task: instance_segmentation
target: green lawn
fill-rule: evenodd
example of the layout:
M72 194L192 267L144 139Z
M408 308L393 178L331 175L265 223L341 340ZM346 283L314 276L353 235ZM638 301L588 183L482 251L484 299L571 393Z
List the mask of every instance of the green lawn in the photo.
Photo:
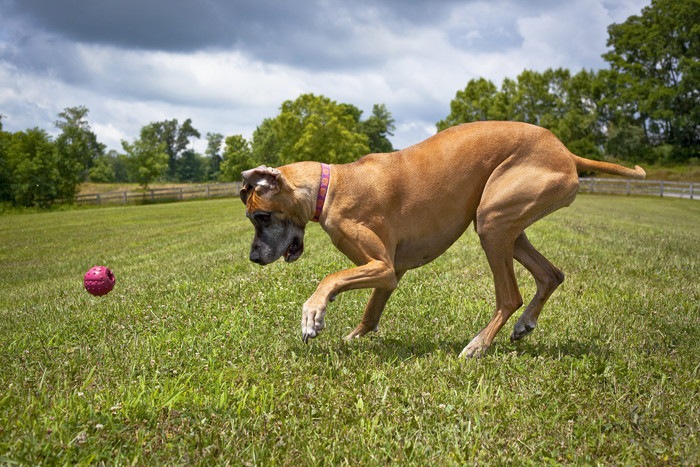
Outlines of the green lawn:
M428 266L408 273L386 309L378 334L347 344L340 339L358 323L368 291L342 294L326 314L327 330L306 346L300 336L301 306L324 275L350 265L316 224L308 226L305 255L295 264L276 263L264 269L246 260L253 232L238 199L79 210L0 217L0 464L112 464L357 465L544 464L700 464L700 201L580 195L571 208L555 213L527 230L532 243L568 275L545 309L535 332L520 343L508 342L514 318L498 337L487 356L478 360L458 361L457 354L489 320L494 302L492 277L472 229L446 254ZM82 274L97 263L110 267L118 279L113 293L93 298L82 288ZM521 267L517 271L526 302L534 292L534 283Z

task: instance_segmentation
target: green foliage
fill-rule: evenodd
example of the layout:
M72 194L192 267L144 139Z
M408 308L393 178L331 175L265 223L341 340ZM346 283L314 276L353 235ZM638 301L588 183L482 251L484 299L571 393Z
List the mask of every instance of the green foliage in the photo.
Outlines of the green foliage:
M572 152L588 158L610 157L637 163L686 163L696 160L700 152L700 6L699 0L654 0L638 14L608 28L610 51L604 55L611 68L573 73L567 69L525 70L515 78L505 78L499 87L485 78L471 79L450 103L450 114L436 124L439 130L461 123L483 120L512 120L528 122L549 128ZM193 150L190 141L201 136L188 118L182 124L176 119L153 122L142 128L140 139L124 146L128 154L104 154L104 145L98 142L87 121L87 107L69 107L59 114L55 125L62 131L55 141L33 129L18 135L13 148L14 135L3 131L0 114L0 201L23 205L51 205L57 198L70 202L85 179L107 182L137 181L143 185L161 179L170 181L239 180L241 170L262 164L277 166L305 159L336 163L352 162L368 152L390 152L394 149L389 139L395 129L393 117L384 104L374 105L371 116L362 121L362 111L352 104L338 103L324 96L305 94L283 103L277 116L263 120L248 142L240 136L226 137L227 147L222 153L223 134L207 133L207 147L204 157ZM162 167L162 154L167 156L165 171Z
M166 143L162 141L156 126L147 126L142 128L140 138L131 143L122 140L122 145L129 158L128 161L128 166L132 179L136 181L145 189L147 188L149 183L153 182L161 178L165 174L168 169L168 156Z
M647 144L654 146L668 144L672 146L675 158L683 160L696 155L700 152L700 105L697 91L700 87L700 3L696 0L653 0L650 5L644 8L640 16L631 16L623 24L613 24L608 28L609 36L608 44L613 49L603 56L610 64L612 72L610 76L616 92L611 95L611 105L615 110L615 122L621 127L632 125L642 128Z
M280 138L275 129L276 121L269 118L263 120L260 126L257 127L253 135L251 147L252 158L254 162L248 168L259 165L265 165L273 167L280 165L279 153L282 145Z
M696 0L653 0L650 6L644 8L641 16L631 16L625 23L610 25L608 45L613 49L604 55L611 67L597 72L584 70L572 76L569 70L559 69L540 72L526 70L514 80L506 77L499 91L492 82L482 78L470 80L464 90L459 90L452 101L450 115L436 124L439 130L461 123L483 120L512 120L533 123L550 129L574 152L583 156L597 158L604 152L616 158L638 162L668 162L688 160L700 154L700 104L697 91L700 87L700 3Z
M60 113L56 125L61 132L54 142L44 130L36 129L11 134L0 129L0 201L11 201L14 205L48 207L57 201L72 202L79 188L80 183L84 181L96 158L102 157L105 146L98 142L85 117L89 111L84 107L69 107Z
M168 157L167 179L173 181L177 180L178 171L177 160L188 149L190 138L200 138L200 133L192 125L191 119L188 118L181 124L175 119L151 123L142 129L142 135L144 130L150 136L145 142L149 142L155 146L150 150L155 151L157 146L162 145L163 149Z
M96 159L104 154L105 146L97 141L97 137L91 130L86 117L89 111L85 106L67 108L59 114L59 119L55 123L56 127L60 129L61 133L55 141L60 179L58 189L59 198L70 201L74 198L78 191L80 183L87 180L90 171Z
M209 158L210 164L209 171L209 179L214 180L218 179L220 171L220 165L223 159L221 152L221 148L224 138L222 134L216 133L207 133L207 148L204 154Z
M368 136L369 151L373 153L384 153L394 151L393 145L387 136L392 136L395 129L394 120L391 114L384 104L374 104L372 114L367 120L359 122L359 131Z
M114 173L114 177L113 181L117 183L126 182L130 181L129 176L129 168L128 170L129 162L127 154L120 154L116 151L112 150L107 153L107 159Z
M491 81L484 78L470 80L464 90L458 90L456 96L450 103L451 113L444 119L437 123L438 130L441 131L450 127L463 123L487 120L491 120L497 114L496 105L497 88ZM500 102L504 102L505 99L501 97ZM506 119L503 115L501 119Z
M255 166L252 157L251 145L240 135L234 135L226 138L223 154L223 159L220 166L220 170L219 181L226 182L240 181L242 171Z
M637 163L651 160L653 154L650 149L642 127L627 123L620 125L611 125L608 134L608 138L606 148L608 153L620 159L631 161Z
M500 90L490 81L483 78L470 80L464 90L459 90L451 103L451 113L444 119L436 124L439 131L458 124L484 120L510 120L527 122L549 128L571 149L581 155L595 158L599 156L603 138L596 102L597 77L595 73L584 70L573 76L565 69L549 69L542 73L526 70L514 80L508 78L504 80Z
M367 120L361 121L362 111L350 104L338 103L324 96L318 96L311 94L303 94L293 101L284 102L277 117L264 120L254 133L250 147L251 164L247 167L263 164L270 166L276 166L304 160L312 160L333 163L342 163L351 162L370 152L389 152L394 150L387 136L393 134L394 120L384 104L374 105L372 114ZM234 176L230 168L226 180ZM241 167L238 163L236 170Z
M200 181L206 178L206 175L210 167L210 159L203 157L191 149L189 150L185 150L177 161L176 167L177 169L177 180L181 182L193 182Z
M89 178L91 182L98 183L111 183L115 181L115 173L113 165L109 156L101 156L96 158L92 166L89 170Z
M12 138L12 134L2 130L2 116L0 113L0 203L10 201L13 199L11 186L13 175L10 165L9 156L9 148Z
M124 154L119 154L117 151L111 150L106 154L96 158L93 165L90 169L89 174L90 181L97 183L122 183L130 181L129 172L129 161L128 156Z
M368 291L346 291L329 306L326 331L307 346L299 337L300 308L324 275L351 266L317 225L307 227L306 252L295 264L280 262L261 268L246 259L253 230L238 199L44 213L0 217L0 463L14 465L529 465L700 465L699 301L700 205L698 201L580 195L571 207L548 216L528 229L529 240L568 275L541 315L537 329L524 340L512 344L507 336L517 316L512 317L485 358L460 362L457 354L493 315L493 280L477 237L471 230L438 260L406 275L389 303L378 332L349 343L340 339L359 322ZM106 297L91 297L82 288L82 274L94 264L108 265L117 276L116 288ZM526 300L537 290L529 274L518 265L515 272Z
M354 106L337 103L324 96L316 96L312 94L303 94L293 101L287 101L282 104L280 115L273 120L272 127L279 145L278 150L280 165L303 160L321 161L331 163L342 163L351 162L369 152L368 136L358 130L359 112Z
M7 151L7 166L11 175L12 200L16 205L29 207L34 206L45 208L50 206L59 198L61 181L56 148L47 133L43 130L36 128L28 131L13 133Z

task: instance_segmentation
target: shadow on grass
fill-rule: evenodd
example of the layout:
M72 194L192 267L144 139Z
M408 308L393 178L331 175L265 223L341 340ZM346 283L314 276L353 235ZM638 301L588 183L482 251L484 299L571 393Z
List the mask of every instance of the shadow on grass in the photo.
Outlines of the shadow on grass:
M438 354L445 354L456 359L470 339L462 341L446 340L437 340L403 339L399 337L381 336L369 336L362 339L349 342L341 341L321 349L317 348L314 352L320 355L331 352L341 355L351 356L363 352L370 352L383 361L404 361L419 358L424 358ZM515 353L519 356L536 357L545 357L551 359L560 359L564 357L580 358L585 356L589 357L604 358L609 357L611 353L609 349L598 344L599 340L594 338L583 340L568 338L562 342L539 342L534 339L514 342L496 340L487 353L482 358L498 358L505 354Z
M565 356L578 358L586 356L593 356L602 358L606 358L610 356L611 352L609 348L598 345L599 339L591 338L584 340L576 340L569 338L562 342L553 343L549 342L539 342L534 339L530 340L526 339L518 342L509 344L520 354L528 355L534 357L539 356L543 356L554 359L558 359Z

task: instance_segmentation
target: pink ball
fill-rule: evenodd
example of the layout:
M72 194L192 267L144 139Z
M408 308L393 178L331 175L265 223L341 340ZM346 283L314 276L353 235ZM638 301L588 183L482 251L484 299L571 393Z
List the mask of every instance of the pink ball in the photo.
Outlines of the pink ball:
M102 266L94 266L84 275L84 285L86 290L91 294L97 296L101 296L110 292L114 287L116 280L114 275L109 268Z

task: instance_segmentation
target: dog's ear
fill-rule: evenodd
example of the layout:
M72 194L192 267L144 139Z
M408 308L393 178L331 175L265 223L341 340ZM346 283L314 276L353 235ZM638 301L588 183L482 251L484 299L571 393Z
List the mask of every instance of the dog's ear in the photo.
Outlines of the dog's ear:
M244 171L241 173L244 183L244 187L241 191L241 199L246 203L249 189L257 189L262 194L279 192L280 186L280 179L281 173L278 169L272 168L263 165L256 168Z
M244 182L241 189L239 193L241 201L242 201L244 205L246 205L249 194L252 189L253 189L252 186L244 181Z

